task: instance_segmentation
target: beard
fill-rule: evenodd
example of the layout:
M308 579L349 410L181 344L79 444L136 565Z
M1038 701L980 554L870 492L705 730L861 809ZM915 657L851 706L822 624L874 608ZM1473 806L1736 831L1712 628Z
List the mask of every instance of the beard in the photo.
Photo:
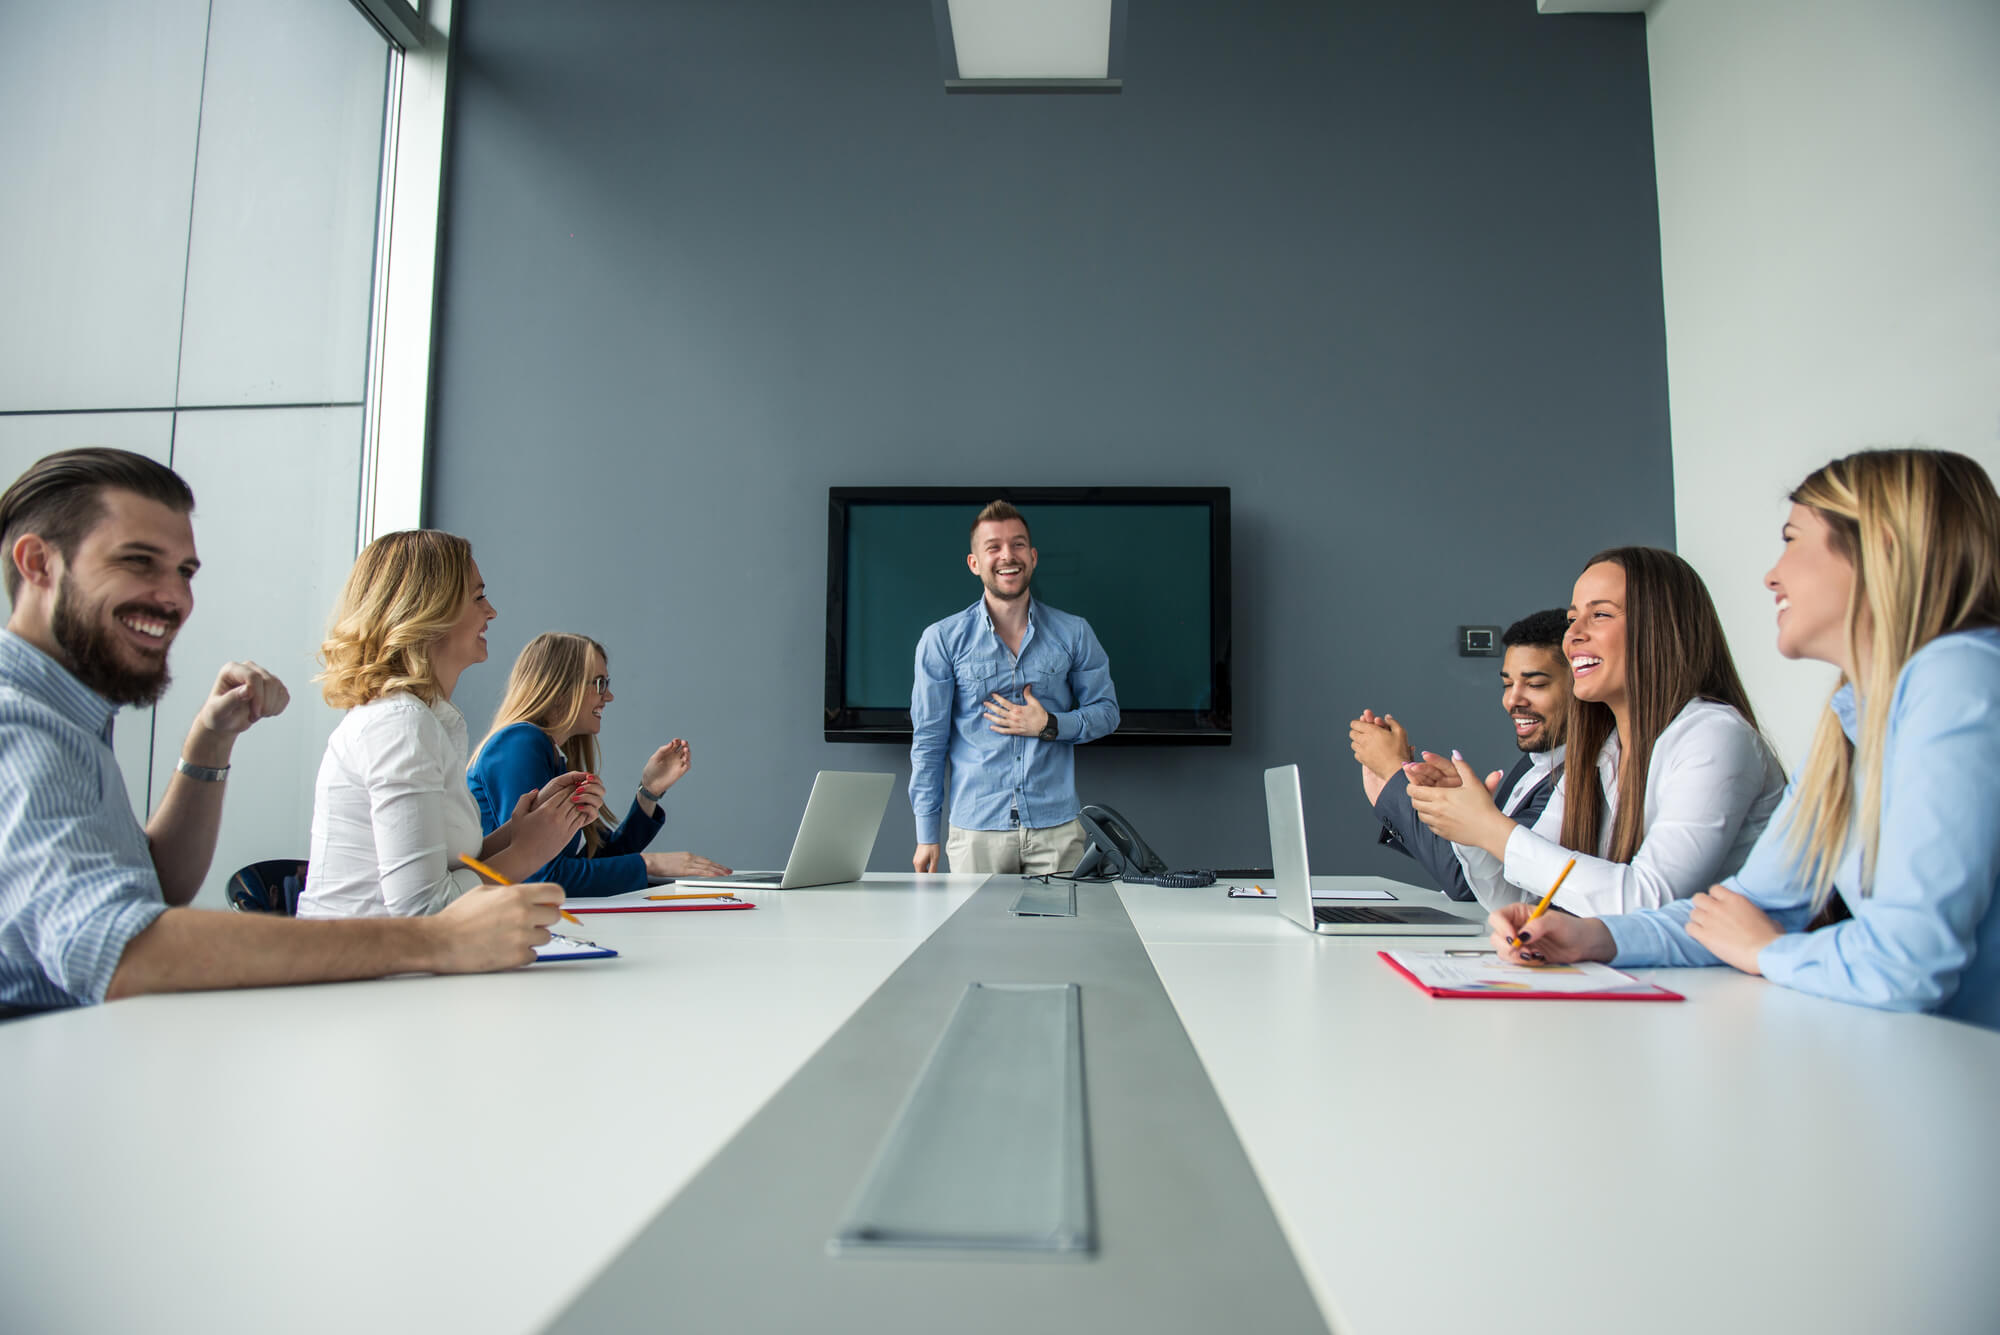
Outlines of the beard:
M987 594L1003 602L1013 601L1028 596L1033 576L1029 574L1024 576L1018 590L1009 592L1001 588L997 576L982 576L982 583Z
M1544 753L1552 751L1563 743L1563 719L1559 715L1555 720L1541 719L1537 731L1527 736L1517 736L1517 749L1523 753Z
M83 684L115 705L145 707L155 704L172 682L163 650L156 665L136 670L122 661L115 631L109 628L119 614L132 612L165 622L171 631L180 624L181 616L130 603L106 615L102 604L90 607L78 606L81 600L69 572L65 570L58 587L58 594L51 616L51 634L68 660L72 672Z

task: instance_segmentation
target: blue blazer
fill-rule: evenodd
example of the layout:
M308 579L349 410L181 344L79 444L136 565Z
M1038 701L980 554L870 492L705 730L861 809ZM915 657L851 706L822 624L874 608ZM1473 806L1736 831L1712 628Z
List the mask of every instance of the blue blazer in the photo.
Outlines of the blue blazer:
M535 725L523 722L504 727L485 744L468 773L468 784L479 811L483 832L490 834L511 815L514 805L524 793L536 791L569 769L566 760L547 734ZM649 817L635 799L622 824L600 843L596 856L587 855L581 832L568 849L528 879L559 883L570 897L604 897L643 888L649 883L641 854L663 826L665 816L659 808Z

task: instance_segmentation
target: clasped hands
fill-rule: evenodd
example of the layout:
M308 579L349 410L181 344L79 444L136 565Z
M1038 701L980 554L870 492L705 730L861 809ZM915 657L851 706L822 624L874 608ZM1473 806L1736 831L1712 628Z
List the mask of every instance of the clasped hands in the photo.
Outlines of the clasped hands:
M1502 771L1492 771L1483 781L1456 750L1449 759L1428 752L1402 767L1409 779L1409 795L1413 809L1428 828L1441 837L1459 844L1478 847L1504 861L1506 844L1516 826L1514 821L1499 810L1492 796L1504 776Z
M1370 709L1364 709L1362 715L1350 722L1350 745L1356 761L1362 767L1363 791L1372 806L1377 800L1382 790L1402 765L1416 757L1409 743L1407 730L1389 714L1378 716Z
M570 772L557 776L540 790L523 794L516 804L507 823L513 841L526 840L525 847L535 850L543 862L559 853L579 831L601 818L604 802L604 786L597 776L581 772Z

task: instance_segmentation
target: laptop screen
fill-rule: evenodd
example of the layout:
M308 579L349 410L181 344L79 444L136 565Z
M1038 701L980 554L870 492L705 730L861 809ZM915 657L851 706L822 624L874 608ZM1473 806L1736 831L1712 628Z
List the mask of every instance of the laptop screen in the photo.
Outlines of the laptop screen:
M1298 765L1289 765L1265 770L1267 813L1275 888L1279 911L1306 929L1316 931Z

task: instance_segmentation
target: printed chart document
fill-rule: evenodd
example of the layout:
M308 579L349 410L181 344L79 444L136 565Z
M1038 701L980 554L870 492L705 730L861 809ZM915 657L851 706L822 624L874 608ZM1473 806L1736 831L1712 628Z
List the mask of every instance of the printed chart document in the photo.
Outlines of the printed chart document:
M1563 965L1525 966L1506 963L1491 952L1452 951L1432 952L1398 950L1377 952L1382 959L1430 996L1455 998L1530 999L1684 1000L1682 996L1599 963L1583 962Z
M581 915L593 914L752 909L756 904L725 891L696 894L692 892L676 893L649 887L619 895L596 898L567 900L563 907L572 914Z
M581 939L552 934L550 941L535 948L536 958L535 963L614 957L619 953L615 950Z

